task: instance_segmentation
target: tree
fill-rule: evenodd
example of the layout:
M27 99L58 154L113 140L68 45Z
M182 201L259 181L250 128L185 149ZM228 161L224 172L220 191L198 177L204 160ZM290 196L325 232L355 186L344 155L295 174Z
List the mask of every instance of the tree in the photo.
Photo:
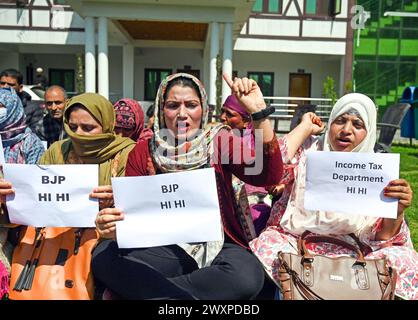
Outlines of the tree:
M222 60L220 55L218 53L216 60L216 71L217 69L216 78L216 99L215 114L218 115L221 113L222 95L222 80L223 82L222 73Z
M322 94L324 98L328 98L331 99L331 104L334 105L337 99L337 94L335 90L335 82L333 78L329 76L327 76L323 83L323 89Z

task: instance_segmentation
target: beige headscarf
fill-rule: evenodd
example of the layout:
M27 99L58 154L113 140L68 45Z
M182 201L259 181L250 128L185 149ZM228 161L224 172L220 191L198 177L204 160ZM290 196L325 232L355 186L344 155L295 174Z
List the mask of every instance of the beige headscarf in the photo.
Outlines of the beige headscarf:
M295 173L295 180L291 195L285 212L280 222L281 226L293 234L301 235L303 232L308 231L319 234L336 235L354 233L359 236L362 230L373 225L377 218L373 217L368 217L323 211L312 211L304 209L304 198L306 174L306 157L305 153L301 158ZM323 137L311 144L308 148L311 150L317 150L332 151L329 141L329 135L330 127L336 118L352 109L356 110L360 115L365 124L367 134L363 141L351 151L354 152L374 152L373 150L376 139L376 107L372 100L363 94L356 93L352 93L344 96L337 101L333 108L327 125L327 129Z
M155 99L154 124L154 135L150 141L150 146L151 152L154 162L162 172L172 172L192 170L204 167L209 165L214 138L220 130L228 127L219 123L208 123L208 117L209 109L206 92L202 83L195 77L189 74L183 73L178 73L169 76L161 82ZM161 130L166 128L163 111L164 103L164 96L169 84L179 78L190 79L198 88L201 99L202 111L201 132L191 140L182 142L180 145L173 145L161 135Z

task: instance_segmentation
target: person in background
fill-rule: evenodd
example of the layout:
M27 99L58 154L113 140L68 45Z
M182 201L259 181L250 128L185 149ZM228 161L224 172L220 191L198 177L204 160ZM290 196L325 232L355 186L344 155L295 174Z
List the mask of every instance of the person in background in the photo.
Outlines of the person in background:
M171 75L162 81L157 93L154 116L154 137L149 140L140 140L129 155L126 176L144 176L214 167L224 235L223 240L198 243L183 243L172 245L127 250L118 248L116 240L115 222L123 219L122 209L116 208L109 208L100 211L96 219L96 226L102 240L94 250L92 263L93 273L105 286L117 295L126 299L254 299L264 285L264 273L261 266L248 250L248 241L235 214L235 199L231 179L231 173L247 182L257 185L270 185L280 182L282 163L277 141L267 116L267 109L260 89L254 80L235 78L234 82L225 75L225 79L241 103L249 113L260 116L259 120L253 122L254 128L263 130L262 152L256 153L250 160L262 161L261 172L257 175L246 174L246 169L254 164L240 158L239 163L221 163L220 159L233 159L236 155L249 149L243 144L241 139L230 133L228 127L220 123L208 124L208 108L206 92L201 82L192 75L180 73ZM166 140L164 132L174 139Z
M408 182L403 179L392 180L382 191L382 196L398 200L397 219L352 215L319 210L313 211L304 209L304 196L306 172L306 154L310 151L328 151L373 153L376 139L376 107L372 100L363 94L351 93L340 98L332 109L325 133L318 137L325 127L318 116L311 112L304 114L301 123L288 134L278 140L287 172L281 182L286 186L280 198L274 205L266 229L250 243L251 249L261 262L269 276L279 285L279 274L278 252L297 253L297 242L300 236L307 232L317 235L331 236L357 246L349 234L354 233L366 250L364 254L366 259L374 259L387 258L389 266L397 270L396 296L405 299L418 299L418 255L412 245L409 228L404 219L404 210L411 205L413 193ZM338 245L320 242L307 244L307 249L318 254L333 257L348 255L356 256L356 253Z
M16 237L17 244L14 250L11 274L10 291L10 299L18 300L31 299L93 299L95 286L91 272L91 251L97 240L97 234L94 228L85 228L55 227L37 228L30 226L21 226ZM113 206L113 200L111 184L111 177L124 175L128 155L136 143L130 139L114 134L115 114L112 104L103 96L93 93L84 93L70 99L64 111L64 126L69 138L54 143L40 159L39 164L47 165L52 164L99 164L99 186L92 191L90 197L98 200L101 209ZM11 183L3 180L0 183L0 193L2 204L6 204L5 196L14 194Z
M12 87L15 91L19 97L22 103L24 110L26 110L27 102L31 101L31 97L28 93L23 90L23 76L18 70L14 69L6 69L0 73L0 88L5 88Z
M155 105L153 104L151 104L148 108L146 112L146 114L148 118L147 124L147 128L153 130L154 120L154 115Z
M21 101L12 87L0 88L0 132L3 148L4 157L6 163L30 164L36 164L44 152L44 148L42 143L38 137L25 125L25 115ZM2 205L0 208L0 299L8 294L9 290L8 286L11 267L11 257L13 248L12 244L8 241L8 234L9 228L14 227L8 221L6 208ZM4 180L2 170L0 173L0 181Z
M67 101L67 95L65 89L57 85L53 85L46 90L45 95L45 100L46 112L43 118L42 125L43 123L43 132L44 140L47 141L48 147L56 141L64 139L68 136L64 129L63 116L65 105Z
M38 160L45 150L40 140L25 123L25 115L21 101L17 95L13 88L0 88L0 132L2 140L4 155L6 163L20 163L35 164Z
M270 214L271 207L260 199L267 196L267 190L263 187L257 187L244 183L233 175L233 185L236 193L240 194L244 191L247 196L247 203L249 204L242 203L245 199L240 198L241 211L246 211L246 206L249 205L252 220L246 222L249 224L253 223L255 234L253 237L259 234L265 226ZM231 131L242 137L243 143L249 148L254 149L254 132L250 114L241 105L235 95L229 95L225 101L221 110L220 121L235 130Z
M135 100L127 98L124 98L117 101L114 105L116 116L115 132L123 136L124 137L128 137L135 141L139 139L145 139L149 138L153 135L152 130L144 127L144 113L139 103Z

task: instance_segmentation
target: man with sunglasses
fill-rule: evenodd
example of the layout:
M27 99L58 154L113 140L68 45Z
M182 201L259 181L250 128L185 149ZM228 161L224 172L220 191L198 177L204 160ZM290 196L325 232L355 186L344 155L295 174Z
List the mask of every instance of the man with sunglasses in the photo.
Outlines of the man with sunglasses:
M67 95L64 89L57 85L53 85L46 90L45 95L45 106L47 111L43 119L44 137L48 144L48 148L53 142L66 138L67 136L63 127L63 114L65 106L67 99Z

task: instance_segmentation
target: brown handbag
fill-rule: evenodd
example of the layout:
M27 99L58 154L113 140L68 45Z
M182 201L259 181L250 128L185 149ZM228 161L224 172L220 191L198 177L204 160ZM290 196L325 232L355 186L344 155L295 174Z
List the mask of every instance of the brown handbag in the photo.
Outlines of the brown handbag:
M396 280L396 270L388 267L386 259L365 259L362 250L344 241L326 236L313 236L305 237L305 233L298 241L298 254L278 252L279 266L280 298L284 300L394 300ZM357 258L347 257L328 257L320 255L311 255L306 248L306 243L325 242L335 244L349 249L357 253ZM359 245L359 240L351 234Z

